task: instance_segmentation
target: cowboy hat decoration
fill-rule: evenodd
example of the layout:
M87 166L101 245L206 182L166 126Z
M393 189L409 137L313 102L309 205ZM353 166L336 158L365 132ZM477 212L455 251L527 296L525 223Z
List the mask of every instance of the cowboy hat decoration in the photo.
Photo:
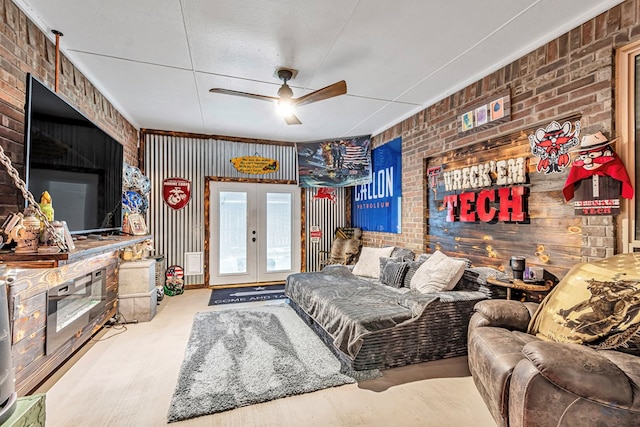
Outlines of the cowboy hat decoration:
M578 156L574 159L562 191L567 201L571 200L574 196L574 184L583 179L589 178L594 175L605 176L609 176L622 183L622 189L621 193L622 197L629 199L633 198L634 191L629 177L622 161L610 146L617 139L609 140L602 132L598 131L597 133L583 137L578 148Z
M591 135L585 135L582 139L579 146L571 151L588 151L593 150L613 144L618 139L609 140L600 130L596 133Z

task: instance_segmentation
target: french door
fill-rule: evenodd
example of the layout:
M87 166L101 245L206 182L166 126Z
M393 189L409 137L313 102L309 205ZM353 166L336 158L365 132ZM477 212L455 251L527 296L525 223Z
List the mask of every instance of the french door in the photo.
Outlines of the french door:
M620 252L640 252L640 198L637 194L640 190L640 174L637 173L636 168L640 163L640 40L616 50L616 123L618 140L615 149L625 163L627 171L635 189L634 200L621 199L621 213L617 219L619 229L617 245Z
M211 249L209 262L210 270L210 286L215 286L232 284L282 281L290 274L299 271L301 254L300 229L301 225L300 204L300 188L296 185L211 181L210 186L209 240Z

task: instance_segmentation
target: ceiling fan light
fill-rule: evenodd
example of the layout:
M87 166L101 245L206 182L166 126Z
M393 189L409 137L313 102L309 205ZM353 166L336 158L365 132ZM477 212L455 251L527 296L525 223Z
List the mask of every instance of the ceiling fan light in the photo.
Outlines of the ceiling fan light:
M289 99L280 99L277 103L277 107L278 111L281 116L286 117L290 116L295 113L294 112L294 107L293 102Z

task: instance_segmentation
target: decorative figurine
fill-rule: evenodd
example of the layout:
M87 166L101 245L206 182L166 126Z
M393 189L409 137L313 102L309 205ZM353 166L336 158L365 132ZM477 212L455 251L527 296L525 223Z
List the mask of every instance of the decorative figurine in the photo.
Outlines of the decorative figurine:
M52 222L54 219L54 210L52 206L52 199L48 191L44 191L41 196L40 203L40 207L43 213L49 222Z
M22 213L12 214L6 219L3 225L3 232L8 236L7 243L16 242L15 252L24 254L37 252L40 234L40 221L27 209L25 211L26 217Z

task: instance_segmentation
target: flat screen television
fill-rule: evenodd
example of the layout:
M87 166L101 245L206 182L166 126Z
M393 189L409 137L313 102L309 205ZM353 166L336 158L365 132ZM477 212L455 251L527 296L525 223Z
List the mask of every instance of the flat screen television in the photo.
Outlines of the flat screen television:
M64 220L72 234L120 232L122 225L122 188L123 146L111 137L46 86L31 75L27 73L25 115L25 183L37 202L45 190L51 194L55 220Z

